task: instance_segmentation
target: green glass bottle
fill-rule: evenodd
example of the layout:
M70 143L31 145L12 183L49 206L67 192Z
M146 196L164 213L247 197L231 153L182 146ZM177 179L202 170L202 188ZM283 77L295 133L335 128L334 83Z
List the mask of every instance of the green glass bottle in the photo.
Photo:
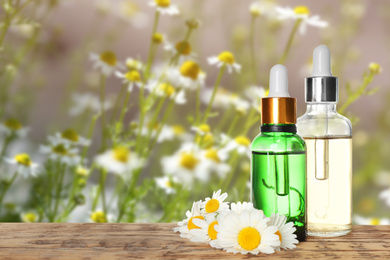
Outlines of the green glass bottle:
M305 141L296 133L296 99L289 96L287 88L287 69L281 65L276 65L271 69L270 80L270 93L267 98L262 99L262 120L261 132L253 141L251 147L252 154L251 161L251 186L252 201L255 208L263 210L265 215L269 216L273 213L281 214L286 216L288 220L294 222L296 229L297 238L301 241L305 241L306 173Z

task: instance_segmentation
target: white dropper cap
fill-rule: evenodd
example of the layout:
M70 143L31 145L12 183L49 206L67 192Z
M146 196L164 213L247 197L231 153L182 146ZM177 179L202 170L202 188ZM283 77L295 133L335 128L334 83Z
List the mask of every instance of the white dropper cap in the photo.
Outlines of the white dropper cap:
M316 47L313 52L313 70L311 76L312 77L322 77L320 76L330 77L332 76L331 69L331 59L330 52L329 48L325 45L321 45L317 47Z
M288 90L288 79L287 68L284 66L279 64L274 66L273 66L270 72L270 73L269 93L268 97L290 97Z

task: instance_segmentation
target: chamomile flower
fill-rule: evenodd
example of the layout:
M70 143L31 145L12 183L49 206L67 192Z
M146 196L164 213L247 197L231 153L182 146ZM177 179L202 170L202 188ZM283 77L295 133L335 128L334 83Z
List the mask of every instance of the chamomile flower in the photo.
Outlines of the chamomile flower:
M192 143L185 143L177 152L170 156L163 157L161 160L162 167L164 172L171 175L176 176L180 182L187 185L192 184L194 179L197 179L204 182L208 181L210 177L210 173L209 173L202 157L198 146Z
M38 166L39 165L33 162L28 154L16 154L12 159L8 158L4 159L10 164L18 166L17 167L17 172L22 175L26 178L30 176L36 177Z
M146 86L145 85L145 89L146 89L160 97L167 97L170 99L174 100L175 103L179 105L185 104L187 101L185 95L185 91L183 90L177 91L177 90L173 85L168 82L164 82L162 83L157 80L150 80Z
M268 95L268 91L267 91L262 87L253 85L248 88L244 92L246 96L251 102L252 107L259 111L260 111L261 99L267 96Z
M155 7L157 12L159 12L162 14L175 15L179 14L179 10L177 6L176 5L172 5L170 0L155 0L151 2L150 1L149 5Z
M280 242L280 246L276 246L275 249L279 251L281 249L279 248L286 249L292 249L296 247L297 246L294 245L299 243L297 239L296 240L297 235L293 233L297 230L296 229L293 222L286 223L287 219L287 217L283 215L275 214L273 213L270 218L270 220L268 224L270 226L276 226L278 229L275 234L277 234L279 237Z
M159 177L155 178L156 184L159 188L163 189L167 194L172 194L176 193L176 190L172 187L174 182L175 183L177 182L177 178L173 177L165 176L161 177Z
M142 82L142 79L140 73L136 70L129 70L129 71L125 73L119 72L121 71L116 71L115 74L117 77L123 79L123 84L127 84L128 88L128 90L130 93L133 89L134 85L138 87L139 87Z
M173 56L178 56L185 59L191 58L195 58L197 56L196 55L192 50L191 44L187 41L182 41L178 42L174 45L170 43L167 42L164 47L164 49L172 53Z
M67 129L60 133L57 133L53 136L49 136L48 138L49 142L55 145L61 144L62 143L70 145L90 146L91 141L79 135L78 134L75 130L71 129Z
M299 32L302 34L305 34L308 25L315 27L323 28L328 26L328 22L320 20L320 16L319 15L309 16L310 15L310 11L308 7L303 5L301 6L297 6L293 9L289 7L276 7L276 10L278 14L278 18L281 20L291 19L296 20L300 19L301 21L299 28Z
M141 60L131 58L127 58L125 62L125 64L127 68L129 71L133 70L142 71L144 67L144 65Z
M385 190L384 190L379 194L379 198L383 200L385 200L383 201L387 204L386 205L390 207L390 188Z
M90 172L90 169L87 168L83 166L79 165L78 165L76 169L76 173L78 176L85 177L89 176Z
M276 6L274 1L266 0L264 1L255 1L250 5L249 10L250 14L257 17L260 16L266 16L271 18L275 17L275 6Z
M58 160L65 164L73 166L79 164L80 160L81 160L78 154L78 149L74 148L72 148L69 144L65 143L60 143L56 144L52 143L49 143L49 145L41 145L40 148L40 152L49 156L50 159L54 160Z
M74 93L72 96L72 100L73 102L71 107L69 111L69 115L74 116L80 115L81 114L85 112L91 112L95 114L100 113L102 109L102 105L100 101L99 97L91 93ZM104 110L109 110L112 106L112 105L109 99L105 100L105 101L103 106Z
M210 133L211 131L210 126L207 124L202 124L200 125L191 127L191 130L195 131L197 134L202 135L202 136Z
M196 225L193 221L195 219L205 219L205 218L201 213L200 209L201 201L198 201L193 203L191 211L187 210L186 215L187 218L177 223L178 227L176 227L172 230L175 232L180 232L180 236L183 237L187 238L191 238L193 236L190 234L190 230L195 229L200 229L200 227Z
M144 161L136 154L132 152L126 147L122 146L118 146L103 153L99 155L95 158L96 163L101 167L106 169L108 171L118 175L127 180L132 171L140 168L144 165Z
M199 228L188 230L191 235L191 236L190 240L194 242L203 243L207 243L207 244L212 240L218 239L217 238L217 231L215 230L215 226L219 224L215 216L215 214L207 214L204 219L195 218L193 221L194 224L199 227Z
M34 212L26 212L28 213L23 213L21 214L21 218L22 222L27 223L33 223L38 221L38 217L36 213Z
M276 226L268 226L267 223L269 219L265 217L261 210L243 210L240 215L233 211L228 212L218 223L218 224L215 228L218 233L216 242L218 246L222 248L228 252L245 254L250 253L252 254L265 253L269 254L274 253L273 247L280 246L279 236L275 234L278 230Z
M227 193L223 193L221 196L221 189L216 192L213 192L213 194L212 198L207 197L204 202L202 202L201 206L203 215L204 214L211 213L220 213L228 210L229 208L228 202L224 202L224 200L228 197Z
M28 129L27 127L23 127L23 126L20 122L20 121L15 118L7 118L9 119L5 119L1 124L0 122L0 132L4 132L3 133L8 136L11 135L15 135L19 137L24 137L27 135Z
M171 68L167 70L166 75L167 78L170 83L175 86L180 87L191 90L195 90L199 86L203 86L205 79L205 73L201 69L201 68L197 62L188 60L183 62L179 68Z
M176 137L174 129L171 126L167 125L163 125L159 131L160 126L160 122L156 122L153 124L149 122L144 126L142 127L141 131L141 135L146 137L155 138L158 133L160 130L157 140L158 143L161 143L165 141L169 141L174 139Z
M97 210L97 211L92 212L90 216L90 220L95 223L108 223L108 219L105 213L101 210Z
M225 152L223 150L219 150L216 148L211 147L201 152L204 158L205 167L208 171L216 173L220 178L222 178L226 176L226 175L231 169L230 165L225 162L225 161L228 157L227 153L223 153Z
M102 74L106 76L111 76L112 72L119 68L119 69L123 69L123 65L118 61L116 55L111 51L105 51L100 54L92 53L90 53L90 61L94 62L94 66L93 64L94 69L99 69Z
M247 156L250 152L250 146L251 142L250 139L245 136L241 135L240 135L229 141L228 141L226 145L222 150L228 152L234 150L238 152L240 154L247 154Z
M378 218L364 217L357 215L356 215L353 217L355 224L360 225L390 225L390 219L384 218Z
M241 65L235 62L235 58L233 54L232 53L228 51L224 51L217 56L213 56L208 58L208 62L210 65L214 65L215 64L219 68L223 66L227 66L225 67L227 68L229 73L235 71L238 73L239 73L241 69Z

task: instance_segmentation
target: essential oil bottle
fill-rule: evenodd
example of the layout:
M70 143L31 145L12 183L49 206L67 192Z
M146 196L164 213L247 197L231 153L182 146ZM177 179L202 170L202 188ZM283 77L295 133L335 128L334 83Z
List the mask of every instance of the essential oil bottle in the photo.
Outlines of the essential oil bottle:
M313 74L305 80L305 100L307 104L307 112L299 118L297 123L298 133L306 140L307 158L307 235L328 237L345 235L351 231L352 197L352 131L351 122L345 117L337 113L336 108L338 100L338 78L332 76L330 62L330 52L327 46L321 45L316 48L313 53Z
M296 134L297 130L296 125L296 99L291 97L288 92L287 68L282 65L276 65L271 69L270 76L270 91L268 97L262 98L261 107L261 132L253 141L251 145L251 196L254 207L263 211L265 215L269 217L273 213L283 214L291 221L295 224L298 240L305 241L305 196L306 192L305 149L305 143L303 139Z

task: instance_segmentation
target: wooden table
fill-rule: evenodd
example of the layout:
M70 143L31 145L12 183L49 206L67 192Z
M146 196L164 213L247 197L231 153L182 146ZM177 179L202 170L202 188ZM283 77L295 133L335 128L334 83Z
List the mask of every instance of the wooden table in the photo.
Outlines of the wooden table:
M0 259L111 259L122 259L127 258L148 259L243 259L261 257L267 257L267 259L364 259L390 259L390 226L354 226L351 234L342 237L324 238L309 237L306 242L301 242L295 250L277 252L271 256L262 254L257 256L227 253L221 250L214 249L204 244L195 244L171 231L175 224L94 224L90 223L76 224L52 224L0 223Z

